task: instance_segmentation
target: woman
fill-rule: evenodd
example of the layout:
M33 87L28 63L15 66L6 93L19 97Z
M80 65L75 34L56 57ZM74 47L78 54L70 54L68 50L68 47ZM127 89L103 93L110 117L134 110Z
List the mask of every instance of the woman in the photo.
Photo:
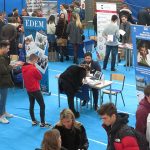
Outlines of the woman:
M78 55L77 57L79 46L82 42L83 27L80 21L80 19L79 14L75 13L77 14L73 13L72 16L72 20L68 25L67 30L68 36L69 34L70 43L74 44L73 45L74 53L74 58L73 63L79 64L78 63L78 59L77 61Z
M68 149L69 150L76 150L80 149L83 150L87 150L89 145L87 137L85 128L84 127L81 123L76 121L73 112L69 109L64 109L60 114L60 121L56 124L54 128L59 130L60 132L62 142L62 146Z
M60 61L63 62L63 56L66 56L66 60L69 60L69 58L67 54L67 48L66 50L68 36L67 35L66 31L67 27L67 22L65 18L65 14L61 13L59 18L58 23L56 27L56 31L55 33L57 37L57 45L59 47L60 55L61 56ZM60 39L63 39L64 42L62 43L58 42Z

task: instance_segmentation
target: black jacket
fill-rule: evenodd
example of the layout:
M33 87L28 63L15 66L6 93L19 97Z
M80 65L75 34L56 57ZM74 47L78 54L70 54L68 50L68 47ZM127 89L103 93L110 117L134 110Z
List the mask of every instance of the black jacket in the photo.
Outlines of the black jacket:
M138 25L145 25L149 26L150 24L150 14L147 10L143 9L144 10L140 10L138 14Z
M9 58L6 56L0 56L0 88L9 88L13 86L14 85L11 77L11 66L9 66Z

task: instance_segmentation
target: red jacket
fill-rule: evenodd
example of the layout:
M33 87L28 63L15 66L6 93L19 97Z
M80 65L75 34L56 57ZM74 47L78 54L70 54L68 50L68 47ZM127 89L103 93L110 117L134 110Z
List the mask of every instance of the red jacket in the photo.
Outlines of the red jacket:
M28 92L33 92L39 90L40 90L40 85L39 81L42 79L42 75L41 74L35 66L35 65L27 63L25 63L22 68L22 73L24 81L24 84Z

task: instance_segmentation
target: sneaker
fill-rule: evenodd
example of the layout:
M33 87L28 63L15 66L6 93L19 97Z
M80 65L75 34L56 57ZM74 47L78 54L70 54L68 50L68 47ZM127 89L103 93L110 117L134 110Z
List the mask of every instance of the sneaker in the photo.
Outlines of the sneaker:
M47 123L40 123L40 127L43 128L48 128L52 127L52 125Z
M32 126L36 126L39 125L40 122L36 120L34 121L32 121Z
M8 124L10 122L3 116L1 117L0 118L0 122L4 124Z
M13 118L15 116L12 114L10 114L6 112L4 115L6 118Z
M113 68L115 69L111 69L111 71L117 71L117 69Z
M82 104L81 105L81 106L85 106L86 104L86 100L83 100Z

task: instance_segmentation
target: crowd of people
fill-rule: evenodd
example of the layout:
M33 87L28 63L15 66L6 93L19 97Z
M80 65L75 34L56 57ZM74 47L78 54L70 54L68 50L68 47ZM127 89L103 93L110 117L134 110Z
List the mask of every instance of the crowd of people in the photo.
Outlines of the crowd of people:
M87 150L89 146L89 143L84 125L76 120L80 115L74 107L74 97L79 90L83 91L88 94L83 98L82 106L85 106L89 99L88 93L90 89L86 87L86 92L85 90L83 81L88 73L93 74L97 71L102 72L101 67L98 62L94 61L90 52L84 54L84 61L79 65L71 65L59 76L59 90L67 95L69 109L64 109L60 114L60 120L53 128L45 133L41 146L41 150ZM128 149L141 150L149 150L148 142L146 141L147 125L147 118L150 111L150 87L149 85L144 88L145 97L141 100L136 113L136 128L134 129L127 124L128 122L129 115L124 113L118 113L116 106L112 103L103 104L98 108L98 90L93 88L91 90L93 94L94 104L94 110L98 112L103 122L103 126L107 133L108 137L108 141L107 150L124 150ZM0 12L0 88L0 122L4 124L10 123L8 119L14 116L6 111L6 104L8 89L14 86L14 85L11 75L12 70L15 66L9 63L12 55L20 55L22 49L25 56L25 50L23 22L23 16L29 16L29 15L26 9L22 9L22 14L19 15L18 10L14 9L12 13L8 15L7 19L5 12ZM57 20L54 15L50 16L47 23L47 34L49 45L49 51L55 51L55 47L57 49L60 55L60 61L64 62L64 55L68 61L69 60L69 56L67 48L68 39L73 46L73 64L79 64L78 59L78 54L79 46L83 41L83 35L84 27L82 23L85 17L84 11L78 2L74 2L72 5L68 6L62 3L60 7L61 10ZM22 68L22 72L25 88L26 88L29 100L29 111L32 122L32 126L40 125L41 128L45 127L49 128L53 126L45 121L45 106L43 96L40 89L40 80L42 79L42 75L38 69L35 66L39 58L36 54L31 54L27 62L24 56ZM118 42L120 38L119 28L125 31L125 33L121 38L123 43L131 43L130 32L130 26L133 22L132 13L125 4L119 13L119 18L116 14L111 17L111 23L104 28L103 35L106 40L106 52L103 64L104 71L107 67L108 59L111 52L112 54L111 71L116 71L115 64L118 51ZM148 57L149 52L147 49L147 42L139 41L138 51L138 60L140 65L150 65ZM150 8L146 8L143 12L139 12L139 19L138 23L142 25L150 25L148 17L149 19ZM34 109L35 102L36 100L40 107L40 122L35 118ZM32 17L42 17L41 11L36 11L32 13ZM95 24L97 18L95 14L93 21L96 34L97 32L97 27ZM120 19L120 27L116 24ZM143 22L144 17L140 17L144 13L145 15L145 19ZM55 23L56 19L58 23ZM113 37L109 36L113 34Z

